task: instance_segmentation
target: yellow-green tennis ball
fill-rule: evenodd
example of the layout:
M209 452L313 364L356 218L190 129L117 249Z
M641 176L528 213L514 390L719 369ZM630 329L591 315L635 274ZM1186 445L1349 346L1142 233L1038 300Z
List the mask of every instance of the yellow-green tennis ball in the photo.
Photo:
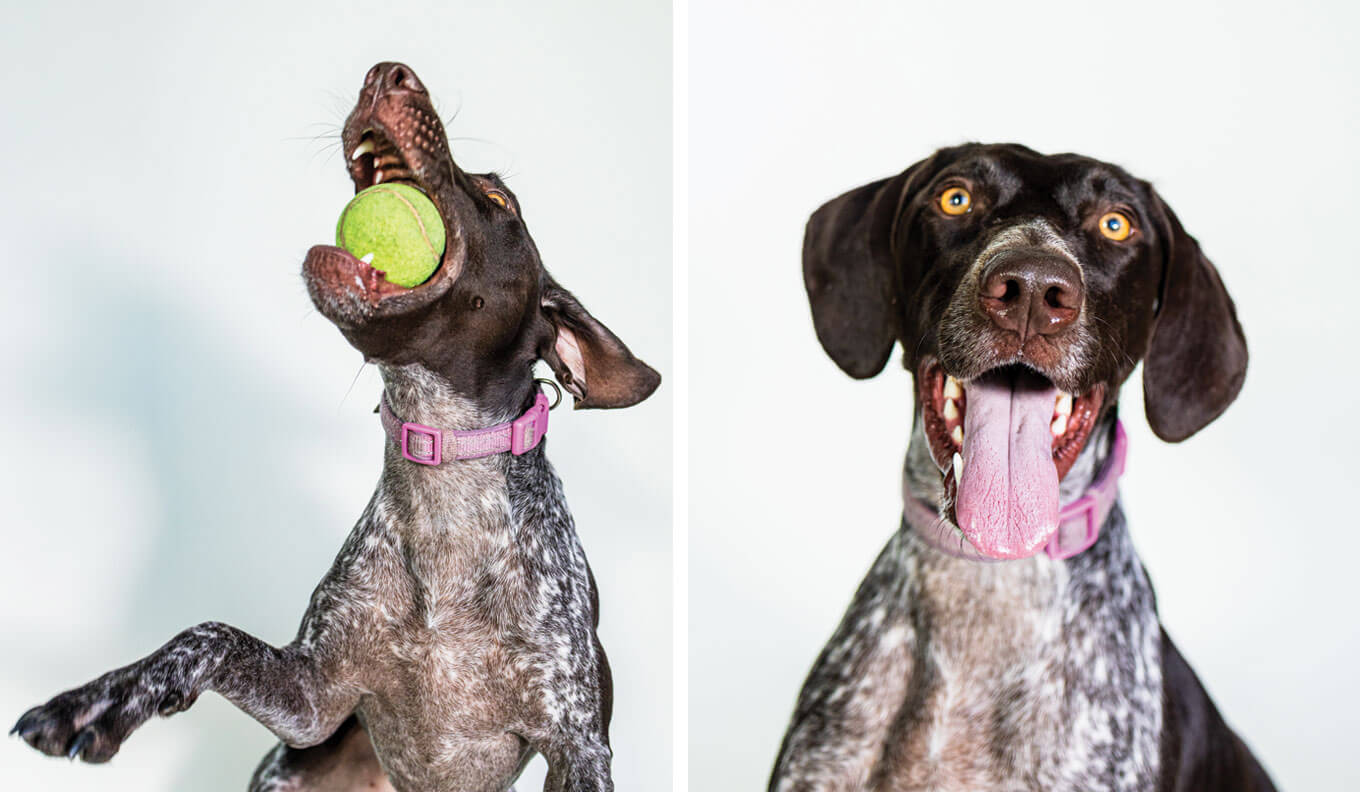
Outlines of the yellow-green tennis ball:
M427 280L436 269L444 253L446 240L444 224L434 204L419 190L405 183L376 184L358 193L344 209L337 224L336 244L383 273L388 281L407 288L413 287Z

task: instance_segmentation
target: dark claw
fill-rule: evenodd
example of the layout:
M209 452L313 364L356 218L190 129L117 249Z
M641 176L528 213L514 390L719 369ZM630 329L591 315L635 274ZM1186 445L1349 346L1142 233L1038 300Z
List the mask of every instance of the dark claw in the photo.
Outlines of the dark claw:
M77 734L67 752L67 758L73 760L87 747L93 743L95 736L92 729L86 728Z
M25 739L34 731L37 725L37 712L42 707L35 707L24 713L9 732L10 736L17 735Z

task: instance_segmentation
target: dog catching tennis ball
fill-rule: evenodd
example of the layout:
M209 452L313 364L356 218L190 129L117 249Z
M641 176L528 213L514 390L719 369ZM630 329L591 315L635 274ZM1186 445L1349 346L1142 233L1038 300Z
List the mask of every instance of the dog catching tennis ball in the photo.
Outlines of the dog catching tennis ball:
M437 268L445 250L445 228L441 217L433 202L414 186L398 183L379 183L359 192L344 209L337 224L336 244L382 273L387 281L406 288L411 288L425 282Z

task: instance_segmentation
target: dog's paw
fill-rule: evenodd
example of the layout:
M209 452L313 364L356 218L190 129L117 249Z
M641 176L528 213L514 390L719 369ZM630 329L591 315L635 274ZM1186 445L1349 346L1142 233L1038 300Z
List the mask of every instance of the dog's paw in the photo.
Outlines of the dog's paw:
M10 732L45 754L96 763L106 762L115 755L129 734L154 714L170 715L187 707L190 702L183 694L172 691L157 692L149 689L133 674L115 672L89 684L58 695L45 704L32 708L21 717Z

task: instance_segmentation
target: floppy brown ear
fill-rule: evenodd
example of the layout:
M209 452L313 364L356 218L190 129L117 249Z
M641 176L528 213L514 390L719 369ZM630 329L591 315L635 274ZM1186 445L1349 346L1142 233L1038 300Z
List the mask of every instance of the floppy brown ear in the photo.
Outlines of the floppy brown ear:
M654 369L632 355L628 348L604 325L592 316L572 294L548 277L542 292L541 310L553 328L552 343L540 351L540 357L549 364L561 386L573 395L576 408L615 408L631 406L650 396L659 385L661 377Z
M1212 422L1234 401L1243 384L1248 358L1246 343L1232 301L1212 263L1203 255L1197 242L1183 228L1174 212L1157 198L1165 260L1159 310L1155 318L1149 349L1144 362L1143 383L1146 415L1153 432L1168 442L1181 442Z
M901 174L860 187L825 203L811 216L806 228L803 250L803 272L817 336L826 353L850 376L863 379L877 375L886 363L900 332L897 273L892 253L894 225L915 174L923 169L925 161L915 164Z

